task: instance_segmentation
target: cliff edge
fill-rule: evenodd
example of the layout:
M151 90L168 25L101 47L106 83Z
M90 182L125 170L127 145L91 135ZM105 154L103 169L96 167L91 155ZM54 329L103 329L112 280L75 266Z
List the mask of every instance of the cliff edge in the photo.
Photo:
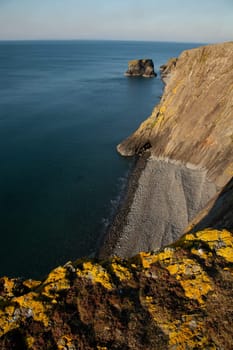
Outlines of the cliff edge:
M176 244L162 250L158 253L141 253L127 261L115 258L100 262L89 260L70 262L51 271L47 278L42 281L11 279L4 277L0 279L0 348L6 350L42 349L51 350L91 350L132 349L151 350L216 349L233 350L233 235L228 231L210 230L184 235Z

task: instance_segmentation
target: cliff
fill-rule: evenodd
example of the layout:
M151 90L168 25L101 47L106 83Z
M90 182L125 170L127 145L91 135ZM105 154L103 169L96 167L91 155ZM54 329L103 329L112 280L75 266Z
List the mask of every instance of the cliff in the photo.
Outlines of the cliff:
M125 156L131 156L141 152L144 147L150 147L151 153L157 157L179 160L183 163L189 163L208 170L208 178L221 187L227 183L232 175L233 167L232 163L233 149L232 145L233 139L233 53L233 42L207 46L182 52L177 61L176 65L166 86L160 104L156 106L151 115L129 138L118 145L118 151Z
M130 205L123 210L125 223L114 243L114 248L129 256L145 242L148 252L140 252L129 258L83 259L57 267L42 281L25 280L2 277L0 281L0 349L7 350L55 350L102 350L167 349L171 350L200 349L233 350L233 202L232 156L233 120L232 116L233 86L233 42L184 52L178 59L170 74L161 103L154 110L150 118L128 139L117 148L124 155L142 154L129 187L132 191L129 197ZM154 236L161 237L155 232L154 225L158 231L163 226L164 239L159 243L162 247L170 238L173 243L153 252ZM111 255L109 251L104 255Z
M104 257L117 255L123 258L132 256L141 251L155 250L173 242L179 238L202 211L207 212L211 209L211 204L232 176L233 166L232 160L233 152L233 48L233 42L207 46L183 52L178 59L171 59L161 69L161 74L167 83L161 101L154 109L150 117L127 139L120 144L117 148L121 155L127 156L147 154L148 158L134 186L134 190L127 193L126 200L129 204L120 209L100 251L100 256Z

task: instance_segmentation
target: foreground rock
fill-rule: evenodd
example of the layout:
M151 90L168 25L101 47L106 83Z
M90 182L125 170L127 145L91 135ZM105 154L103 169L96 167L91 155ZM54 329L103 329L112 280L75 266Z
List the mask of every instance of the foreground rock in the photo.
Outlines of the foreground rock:
M171 349L217 349L232 350L233 328L233 238L229 231L206 230L184 236L174 245L163 250L157 254L149 253L141 253L129 260L112 259L107 261L98 262L91 260L86 260L69 263L52 271L43 282L29 280L25 281L3 277L0 281L1 302L0 307L0 348L5 350L22 349L45 350L112 349L145 349L150 350Z
M125 74L126 76L131 77L136 77L140 76L148 78L154 77L157 75L154 71L154 65L152 60L150 59L141 59L137 60L133 60L128 62L128 69Z

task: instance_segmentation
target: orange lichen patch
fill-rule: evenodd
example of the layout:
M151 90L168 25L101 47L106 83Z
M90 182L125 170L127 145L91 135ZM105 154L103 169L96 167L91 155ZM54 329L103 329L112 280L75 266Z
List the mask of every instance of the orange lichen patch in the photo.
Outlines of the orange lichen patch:
M33 279L27 279L29 280L25 280L23 283L23 285L29 288L29 289L33 289L37 287L41 284L41 281L31 280Z
M139 262L145 269L150 268L151 265L156 262L170 262L171 260L174 256L174 249L172 248L165 248L163 251L157 254L156 254L141 252L135 257L139 260Z
M140 298L141 303L148 311L155 322L163 331L169 338L169 349L181 350L198 348L203 349L207 348L211 349L209 342L207 338L203 333L203 321L196 319L195 315L183 315L180 320L169 319L164 312L165 311L161 312L155 303L157 300L150 296L145 296Z
M58 349L58 350L71 349L75 349L72 338L70 336L66 335L63 336L59 339L57 343Z
M167 270L169 271L171 275L174 275L176 279L180 282L184 290L186 297L197 300L199 303L203 303L203 298L207 293L213 289L211 281L207 275L203 270L200 265L193 260L184 258L181 262L167 266Z
M1 336L14 329L19 327L20 326L19 323L17 325L17 320L14 316L15 308L14 306L9 306L4 309L5 310L0 310L0 336Z
M210 252L208 252L201 248L200 249L192 248L191 251L192 254L197 256L205 260L206 259L212 256L212 253Z
M216 251L217 254L223 256L223 258L225 254L226 260L229 259L229 262L231 262L231 258L233 246L233 234L230 232L226 230L221 230L223 231L218 230L206 229L207 230L200 231L196 233L190 234L186 234L178 243L184 244L188 242L193 243L191 242L197 241L201 242L202 241L209 246L210 249ZM227 247L227 249L224 254L224 249L226 249Z
M19 297L14 298L11 300L19 305L18 312L18 313L22 318L33 317L34 321L42 322L45 327L47 327L49 323L49 320L47 315L46 312L50 307L49 306L44 304L42 301L38 300L38 294L34 293L35 292L31 292L27 294Z
M33 347L35 340L33 337L30 336L26 338L26 342L27 346L29 349L33 349Z
M172 350L173 346L177 350L184 350L188 348L191 349L199 348L200 349L207 349L205 348L211 349L209 346L209 341L205 335L203 335L203 322L196 320L193 315L184 315L182 318L182 323L178 322L174 322L174 328L170 330L169 335L169 344Z
M110 280L109 274L108 273L101 265L92 263L93 262L89 261L83 263L83 270L81 270L77 269L77 275L80 277L84 277L91 280L91 281L95 283L99 283L104 287L109 290L113 288L113 286Z
M50 298L54 298L55 294L56 296L58 292L68 289L70 287L70 283L66 276L67 272L65 268L60 266L55 269L49 274L47 278L44 282L43 285L42 294Z
M233 237L232 233L226 230L219 231L217 230L203 230L205 231L198 232L196 233L195 238L195 239L203 241L208 244L209 247L216 252L217 255L223 257L227 262L232 263L233 261Z
M97 350L108 350L108 348L107 347L97 346Z
M221 248L217 250L217 255L221 256L227 261L231 263L233 263L233 247L224 247L226 248Z
M121 281L132 279L132 275L129 269L124 266L123 267L120 263L120 260L115 258L115 260L114 258L111 264L111 267L114 273L119 279Z
M2 277L1 280L2 281L4 282L4 293L7 294L7 297L10 298L14 296L13 291L15 284L15 280L13 279L11 279L7 277Z

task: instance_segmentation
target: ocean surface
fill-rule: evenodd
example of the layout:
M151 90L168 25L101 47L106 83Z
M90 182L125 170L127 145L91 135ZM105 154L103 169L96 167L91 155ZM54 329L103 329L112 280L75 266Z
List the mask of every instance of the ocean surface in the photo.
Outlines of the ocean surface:
M159 78L149 79L124 77L128 60L138 58L153 58L157 73L161 64L165 63L168 58L178 56L183 50L199 46L191 43L137 42L116 41L13 41L0 43L0 233L1 237L0 252L0 275L41 278L52 268L69 260L74 260L83 256L93 255L98 241L113 214L126 179L132 165L132 160L120 157L116 151L116 145L133 131L148 116L162 95L163 85Z

